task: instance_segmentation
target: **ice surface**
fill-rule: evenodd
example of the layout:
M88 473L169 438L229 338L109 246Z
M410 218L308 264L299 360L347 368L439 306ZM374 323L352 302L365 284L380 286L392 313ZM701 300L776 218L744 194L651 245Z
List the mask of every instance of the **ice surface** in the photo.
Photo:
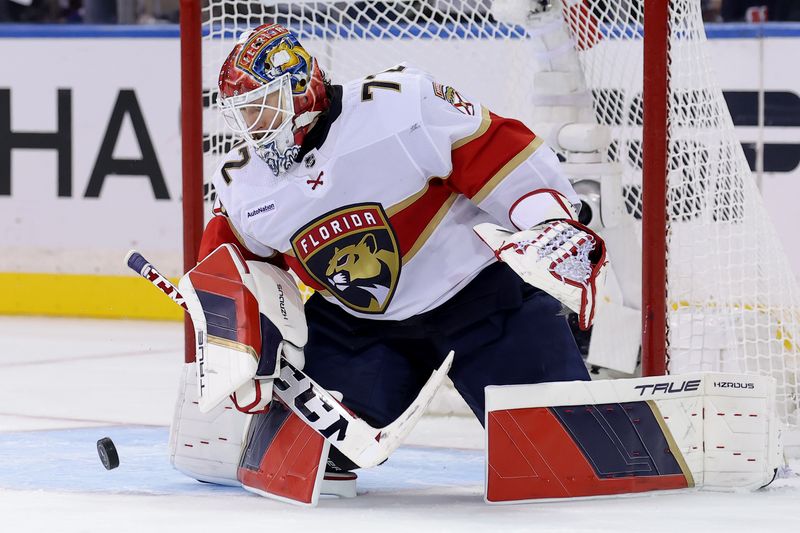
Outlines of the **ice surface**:
M690 491L595 500L488 507L482 500L483 481L482 430L473 419L423 419L404 446L383 466L360 473L356 499L323 498L316 509L300 508L258 497L239 489L198 483L171 469L166 454L168 429L182 358L182 324L168 323L0 317L0 532L164 532L291 531L391 532L506 531L800 531L800 478L792 475L757 493L728 494ZM122 465L113 471L104 470L96 454L95 442L104 435L115 440Z

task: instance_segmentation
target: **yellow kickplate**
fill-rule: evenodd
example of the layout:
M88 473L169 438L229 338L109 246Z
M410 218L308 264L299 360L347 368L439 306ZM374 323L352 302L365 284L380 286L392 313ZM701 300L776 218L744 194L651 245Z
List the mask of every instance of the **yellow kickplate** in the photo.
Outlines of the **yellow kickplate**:
M0 314L13 315L30 315L167 320L183 320L184 311L144 279L132 276L109 276L39 273L0 273Z

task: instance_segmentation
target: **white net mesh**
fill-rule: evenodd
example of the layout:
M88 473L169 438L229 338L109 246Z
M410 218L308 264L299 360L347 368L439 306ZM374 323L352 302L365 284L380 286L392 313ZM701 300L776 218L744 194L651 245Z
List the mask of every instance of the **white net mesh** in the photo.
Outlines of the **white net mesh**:
M206 178L231 143L214 106L219 68L240 33L263 22L278 22L290 27L336 83L374 73L405 60L425 69L501 114L521 119L538 132L569 161L608 163L615 169L605 183L603 202L619 204L618 218L638 229L641 218L642 116L642 1L633 0L553 0L549 9L541 10L543 2L520 0L476 0L289 2L230 0L209 0L204 5L203 78L207 105L204 112ZM671 0L668 213L668 309L670 371L713 370L755 372L774 376L778 383L779 413L786 422L797 426L800 302L797 285L757 190L705 52L699 0ZM607 126L612 141L594 157L572 150L553 126L571 122Z
M797 284L754 182L720 90L713 78L713 67L707 57L699 1L674 0L670 3L668 211L668 281L669 369L674 373L695 370L756 372L773 376L777 379L780 415L795 427L797 422L800 305ZM641 217L641 195L642 51L639 22L643 20L639 6L632 2L627 9L602 9L611 2L585 2L608 36L578 54L584 76L594 95L594 108L598 120L613 127L612 143L608 156L622 165L622 186L628 214Z

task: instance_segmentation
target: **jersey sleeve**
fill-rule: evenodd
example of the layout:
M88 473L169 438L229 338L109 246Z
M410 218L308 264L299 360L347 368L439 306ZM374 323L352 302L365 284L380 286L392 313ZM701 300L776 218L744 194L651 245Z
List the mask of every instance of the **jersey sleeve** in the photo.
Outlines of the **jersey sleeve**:
M247 248L243 243L241 238L233 227L229 218L222 213L218 213L213 216L204 229L201 239L197 261L201 261L222 244L234 244L246 260L265 260L265 258L254 253Z
M449 173L446 181L451 188L467 197L480 208L493 216L501 224L510 228L514 226L510 216L511 209L524 197L534 191L544 189L557 191L573 203L580 201L561 168L557 156L542 140L520 121L502 117L491 112L484 106L456 90L431 79L421 87L421 114L431 141L440 157L446 162ZM536 218L536 213L527 213L527 218Z

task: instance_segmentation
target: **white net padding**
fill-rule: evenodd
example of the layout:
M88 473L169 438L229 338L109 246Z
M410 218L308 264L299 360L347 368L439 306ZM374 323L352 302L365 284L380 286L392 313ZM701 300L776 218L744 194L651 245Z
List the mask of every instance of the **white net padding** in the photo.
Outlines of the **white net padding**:
M203 10L204 149L206 178L234 140L227 134L215 106L217 77L221 64L241 32L265 22L278 22L290 27L336 83L379 72L404 60L427 70L499 114L519 118L544 137L565 159L567 171L577 180L594 179L603 193L603 224L597 228L607 238L613 263L638 264L640 251L617 245L613 232L629 226L647 254L648 243L641 243L642 93L642 1L632 0L554 0L550 2L473 0L288 2L232 0L207 0ZM800 300L797 284L752 177L707 56L699 0L670 1L669 96L668 254L669 368L674 373L695 370L743 371L771 375L778 380L779 415L793 427L798 425L798 368L800 352ZM618 267L621 307L639 309L637 275Z

